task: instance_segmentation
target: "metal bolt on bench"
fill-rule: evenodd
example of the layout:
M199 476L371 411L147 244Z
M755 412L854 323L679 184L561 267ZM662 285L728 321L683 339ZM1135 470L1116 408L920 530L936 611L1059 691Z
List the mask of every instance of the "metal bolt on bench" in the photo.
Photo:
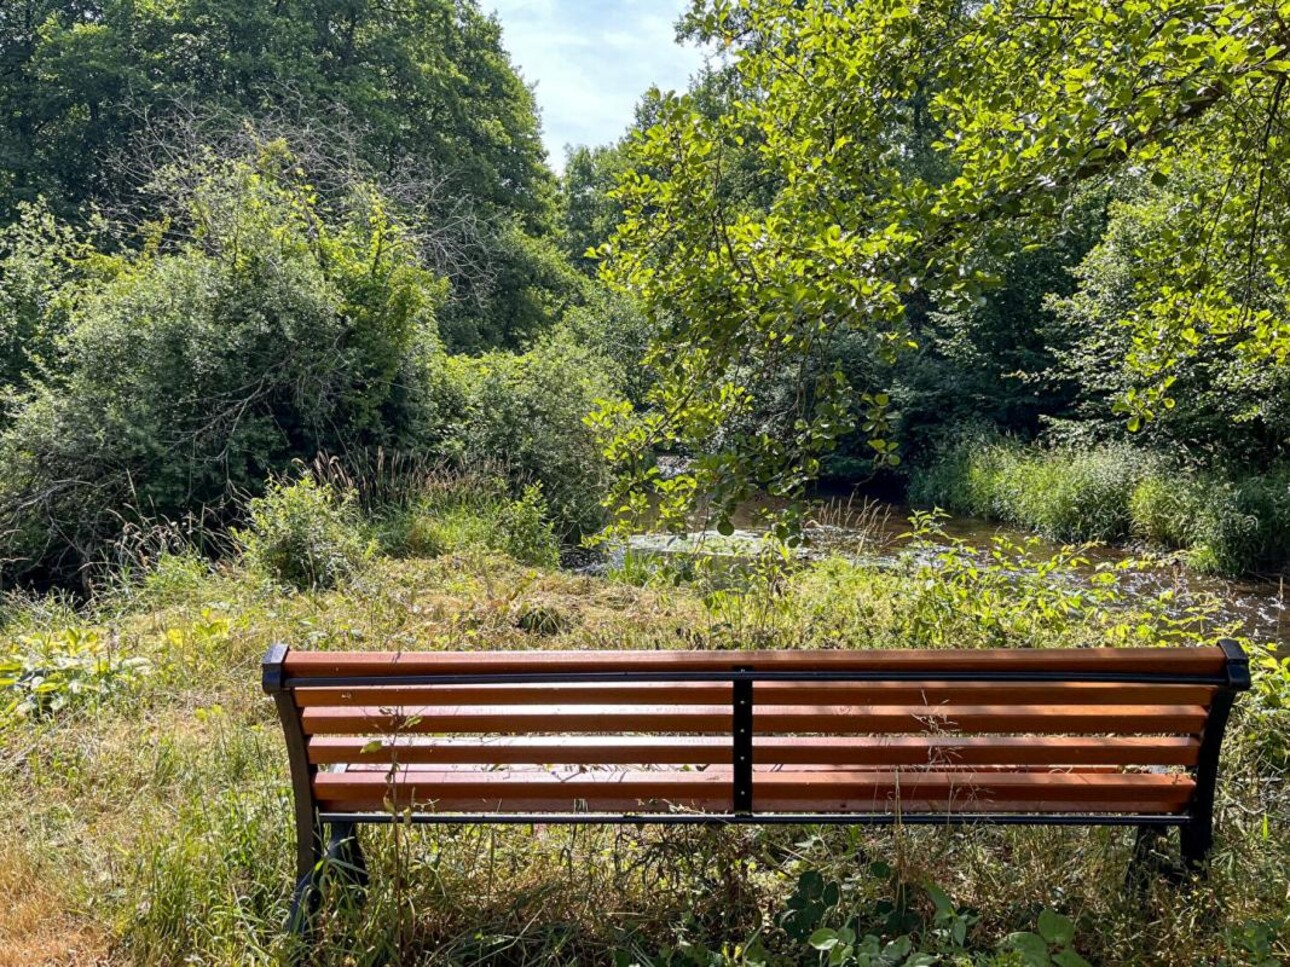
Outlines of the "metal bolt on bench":
M385 823L925 824L1098 825L1137 827L1139 845L1153 832L1177 826L1183 860L1199 870L1213 845L1214 798L1221 744L1235 695L1251 686L1247 658L1237 642L1224 641L1218 647L1016 650L301 653L275 644L263 661L263 687L276 703L286 739L295 803L298 875L288 929L304 934L319 901L316 880L326 857L361 885L368 877L355 826Z

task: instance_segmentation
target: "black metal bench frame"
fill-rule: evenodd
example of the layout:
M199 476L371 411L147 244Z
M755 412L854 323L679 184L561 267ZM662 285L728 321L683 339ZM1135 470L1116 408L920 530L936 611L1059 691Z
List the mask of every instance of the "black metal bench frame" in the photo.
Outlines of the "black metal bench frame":
M1221 746L1236 695L1252 686L1247 656L1237 641L1219 641L1226 659L1223 675L1130 672L954 671L921 672L811 671L756 670L706 671L511 672L482 674L350 675L294 679L285 674L286 644L271 645L262 663L262 689L274 699L286 740L295 808L297 876L288 928L297 934L305 930L319 900L318 879L325 861L339 862L344 876L361 887L367 884L367 869L355 830L358 824L525 824L674 825L991 825L1136 827L1135 860L1149 840L1171 827L1179 827L1181 856L1190 869L1202 871L1213 846L1214 807ZM1189 770L1197 785L1186 813L1150 814L935 812L806 812L759 814L755 811L753 748L753 682L922 682L931 677L943 682L1016 683L1074 683L1196 685L1216 688L1203 731L1197 764ZM307 741L292 690L298 687L328 687L614 683L705 682L732 683L731 736L734 810L730 812L550 813L329 812L318 809L313 788L317 767L309 761Z

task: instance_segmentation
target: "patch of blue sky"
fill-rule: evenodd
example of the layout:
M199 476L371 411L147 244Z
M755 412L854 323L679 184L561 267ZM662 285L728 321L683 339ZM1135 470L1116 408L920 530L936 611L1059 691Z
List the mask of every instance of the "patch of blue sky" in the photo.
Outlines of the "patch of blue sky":
M495 11L503 27L503 43L525 80L534 86L542 116L544 140L553 167L562 169L567 145L604 145L618 139L633 122L636 103L649 87L681 90L704 63L704 50L694 45L675 42L675 22L689 5L688 0L482 0L483 9Z

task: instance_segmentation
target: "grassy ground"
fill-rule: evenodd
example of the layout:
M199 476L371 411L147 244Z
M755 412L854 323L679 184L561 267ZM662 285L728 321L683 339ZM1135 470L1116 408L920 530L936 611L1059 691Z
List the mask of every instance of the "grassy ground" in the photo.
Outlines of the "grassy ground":
M1098 593L1060 589L1062 564L1020 575L958 561L882 573L831 560L790 575L753 571L732 585L633 584L530 567L493 554L462 552L431 560L378 558L345 585L326 594L281 593L236 566L209 573L192 561L172 558L150 577L103 596L91 612L73 612L48 601L7 603L5 633L9 651L147 658L147 673L95 679L61 708L0 724L0 896L0 964L235 964L272 962L286 951L280 929L289 898L293 850L285 755L273 712L258 686L258 662L273 640L316 649L673 648L766 645L845 647L1047 645L1204 638L1202 606L1180 624L1172 603L1118 601L1112 572ZM1124 831L1086 830L480 828L370 831L365 837L375 882L364 906L333 890L312 962L327 964L814 963L822 956L803 937L819 928L849 926L884 940L908 934L937 963L1043 963L1035 952L998 953L1013 931L1034 931L1044 910L1074 921L1073 950L1100 964L1275 964L1290 955L1290 800L1283 785L1289 731L1281 686L1268 674L1260 692L1242 703L1226 749L1217 849L1210 881L1182 888L1151 878L1143 896L1122 887L1129 842ZM897 945L886 962L910 964ZM1065 951L1060 936L1044 956Z

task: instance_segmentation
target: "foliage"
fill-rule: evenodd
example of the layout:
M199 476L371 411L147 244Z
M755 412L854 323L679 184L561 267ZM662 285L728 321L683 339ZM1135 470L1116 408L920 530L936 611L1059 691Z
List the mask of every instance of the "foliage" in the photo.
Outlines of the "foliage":
M1057 361L1053 378L1078 386L1071 408L1053 423L1058 431L1068 432L1074 427L1106 437L1121 432L1125 417L1112 411L1131 394L1148 395L1152 382L1133 364L1134 330L1124 322L1154 297L1139 278L1143 259L1172 244L1179 213L1201 197L1221 190L1223 171L1201 167L1195 158L1176 167L1166 185L1156 185L1144 178L1127 180L1112 203L1105 235L1073 270L1079 287L1067 297L1049 296L1049 306L1060 322L1051 331ZM1260 468L1286 456L1285 441L1290 438L1290 368L1233 349L1223 341L1206 341L1197 336L1193 347L1172 363L1169 403L1158 408L1152 421L1129 421L1154 448L1220 465ZM1271 278L1261 278L1251 295L1260 309L1275 308L1276 286Z
M485 239L482 254L488 265L478 281L468 277L458 282L454 299L441 315L440 326L446 348L451 352L476 353L499 347L519 349L551 330L553 322L588 298L592 285L573 268L553 237L527 235L515 220L501 220Z
M1009 934L993 950L973 937L981 916L974 910L956 905L942 888L930 884L922 891L932 907L931 917L920 916L912 890L883 861L869 864L866 879L887 882L892 897L858 905L861 884L827 879L817 870L809 869L799 875L796 886L774 921L787 936L791 952L787 958L769 953L767 940L760 933L744 943L714 949L702 943L686 942L656 958L632 957L621 951L614 962L622 967L762 967L782 963L817 963L824 967L932 967L937 964L984 967L1088 967L1088 962L1074 949L1075 925L1068 917L1046 908L1037 917L1036 932L1020 931Z
M330 484L320 484L307 475L294 482L277 481L269 483L265 495L249 502L247 528L233 531L250 568L277 583L300 590L328 589L356 574L373 553L373 544L368 538L352 492L335 490Z
M494 477L442 475L427 480L407 507L394 510L383 523L383 542L387 550L401 554L430 557L476 549L499 552L525 563L553 567L559 564L559 548L540 485L533 484L526 487L518 499L510 498L506 480Z
M584 417L600 400L616 398L620 389L615 367L596 350L577 345L564 334L540 341L525 354L490 353L479 357L440 356L431 376L431 396L434 419L427 446L459 468L490 466L502 467L518 493L529 483L539 483L561 538L596 531L602 519L601 500L607 477L605 462Z
M95 629L70 626L57 631L26 636L15 641L16 648L0 655L0 726L22 719L35 719L95 706L128 689L149 671L150 664L146 658L121 655L115 636L106 638Z
M934 506L1027 527L1056 540L1116 540L1136 536L1169 548L1187 549L1189 562L1202 570L1231 575L1283 567L1290 558L1290 482L1284 470L1273 469L1266 474L1229 479L1212 472L1195 471L1171 465L1149 452L1123 444L1082 447L1037 448L979 435L960 440L940 452L937 458L913 472L909 498L921 506Z
M578 146L568 149L561 186L562 215L561 244L572 263L586 274L595 275L599 262L591 254L611 235L621 216L621 208L610 194L627 163L621 146L606 146L596 147Z
M42 192L64 210L90 199L105 200L128 187L128 173L85 162L89 159L109 159L137 147L131 139L150 118L184 100L190 113L262 113L270 107L314 126L324 119L355 118L366 127L354 149L382 171L410 165L427 174L450 179L454 189L489 209L519 214L536 231L550 218L555 189L543 152L533 98L501 46L499 25L470 0L417 0L393 6L366 0L339 5L321 0L293 0L267 5L250 0L108 1L89 5L61 0L26 0L0 13L0 49L4 54L7 82L0 96L0 151L10 181L0 183L0 219L8 215L15 200L33 201Z
M652 327L638 305L631 299L598 286L592 291L583 305L571 308L562 317L558 331L565 334L577 344L588 348L612 363L615 377L621 385L624 398L638 405L645 401L652 385L651 373L643 363L651 341Z
M1130 501L1138 481L1156 472L1157 463L1150 455L1126 445L1109 445L1090 450L1026 448L1011 442L977 439L961 441L944 453L926 472L916 473L910 489L910 499L923 506L938 505L957 512L1015 523L1057 540L1115 540L1127 537L1131 530Z
M1042 241L1081 192L1131 173L1161 186L1180 168L1214 171L1214 183L1188 190L1165 232L1131 264L1136 302L1124 317L1133 329L1127 360L1142 383L1120 399L1124 419L1138 427L1168 408L1181 363L1209 351L1280 365L1290 347L1284 315L1283 215L1290 202L1281 171L1285 39L1275 3L1210 4L1181 0L1109 6L1096 0L1013 0L995 4L859 2L841 5L793 0L696 1L689 23L694 35L730 46L740 84L716 117L692 93L659 101L653 126L630 144L631 167L616 191L625 216L602 251L611 280L636 294L661 329L652 361L660 376L652 410L607 414L611 453L629 481L614 500L624 514L641 511L628 494L631 486L652 488L671 517L711 492L723 513L755 486L793 497L858 418L859 390L876 397L879 386L853 386L829 354L834 343L862 334L880 357L897 355L912 344L909 307L922 301L952 313L992 283L1000 252ZM781 373L792 382L774 432L720 433L756 407L761 384ZM775 190L755 203L728 189L734 162L752 138ZM687 482L661 479L643 456L652 448L678 446L706 452ZM879 408L866 430L881 464L892 456L890 419Z
M44 205L26 204L19 206L16 220L0 230L0 429L7 424L7 414L40 375L43 368L56 363L59 341L68 329L68 293L63 284L72 276L80 248L70 229L56 221Z
M266 145L261 156L204 169L186 199L188 228L135 254L97 255L103 279L70 290L75 305L56 361L33 387L0 440L6 471L0 482L0 531L14 532L15 570L64 577L97 557L127 519L179 518L208 506L219 516L234 492L258 492L265 477L322 451L341 453L377 446L407 446L423 430L425 373L436 346L434 311L444 294L444 285L421 266L379 196L361 190L339 207L324 207L311 187L300 180L285 145Z

